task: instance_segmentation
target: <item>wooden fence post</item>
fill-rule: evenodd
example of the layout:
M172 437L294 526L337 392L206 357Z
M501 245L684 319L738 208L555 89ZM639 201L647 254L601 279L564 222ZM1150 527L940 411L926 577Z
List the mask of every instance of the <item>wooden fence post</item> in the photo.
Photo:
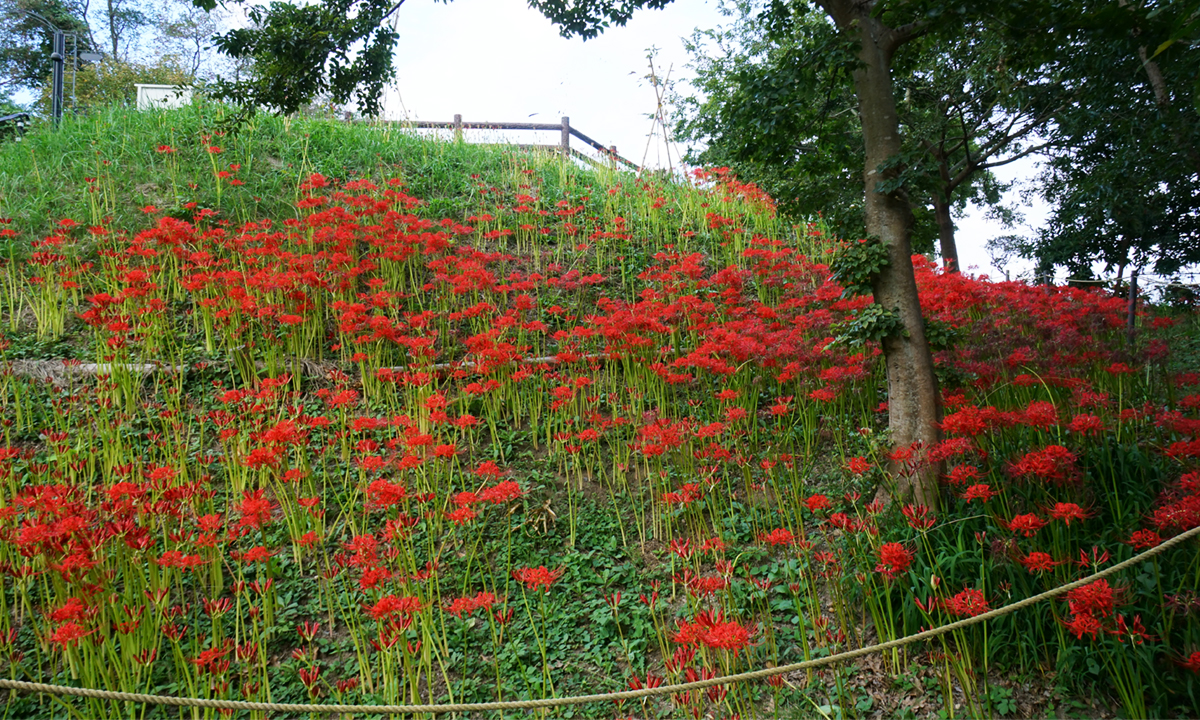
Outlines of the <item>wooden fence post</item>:
M454 114L454 126L455 142L462 142L463 137L462 130L462 114Z
M570 151L570 126L569 117L561 117L561 151L564 158L568 158Z

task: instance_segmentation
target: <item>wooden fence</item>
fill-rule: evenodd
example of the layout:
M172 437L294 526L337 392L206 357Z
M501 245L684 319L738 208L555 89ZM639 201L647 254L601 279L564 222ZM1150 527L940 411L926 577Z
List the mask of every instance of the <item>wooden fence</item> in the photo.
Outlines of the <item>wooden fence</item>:
M453 121L399 121L394 124L417 129L445 129L454 130L455 141L461 141L465 130L507 130L556 131L560 132L560 141L557 145L537 144L515 144L515 147L526 149L543 149L578 158L593 164L599 164L595 159L580 152L570 145L573 136L611 160L624 165L640 173L643 168L618 154L615 147L607 147L571 126L569 117L562 117L560 123L494 122L478 122L464 123L461 114L455 114Z

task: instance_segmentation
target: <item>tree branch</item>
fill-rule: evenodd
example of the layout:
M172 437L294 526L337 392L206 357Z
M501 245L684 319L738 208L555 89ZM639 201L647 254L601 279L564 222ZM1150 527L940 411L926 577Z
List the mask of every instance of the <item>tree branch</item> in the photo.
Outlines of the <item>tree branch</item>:
M1055 144L1049 141L1044 143L1030 147L1011 157L999 161L980 164L977 169L989 169L1006 165L1029 155L1040 151Z

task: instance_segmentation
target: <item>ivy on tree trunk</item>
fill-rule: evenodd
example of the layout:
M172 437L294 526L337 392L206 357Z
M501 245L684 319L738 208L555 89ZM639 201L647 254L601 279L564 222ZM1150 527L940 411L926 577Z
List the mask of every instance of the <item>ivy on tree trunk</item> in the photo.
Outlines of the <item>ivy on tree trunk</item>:
M926 337L913 266L911 238L912 214L908 199L899 189L881 193L876 186L893 178L900 170L894 167L882 171L878 168L901 153L901 140L891 74L891 60L897 48L922 30L917 24L893 28L871 14L875 3L853 0L823 0L819 2L842 31L852 34L858 43L860 65L852 74L859 105L866 160L864 170L866 222L867 232L879 238L888 250L888 262L871 283L875 302L899 315L903 330L881 340L887 369L889 429L893 448L904 449L919 443L925 450L940 441L941 400L931 352ZM895 493L932 507L937 505L939 466L924 464L916 474L895 473L900 481Z

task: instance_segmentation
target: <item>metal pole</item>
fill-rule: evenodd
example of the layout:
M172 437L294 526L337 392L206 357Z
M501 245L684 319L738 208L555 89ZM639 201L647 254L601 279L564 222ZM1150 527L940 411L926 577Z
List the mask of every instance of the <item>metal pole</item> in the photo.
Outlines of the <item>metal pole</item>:
M78 73L78 58L79 54L78 45L78 36L75 32L71 34L72 44L72 56L73 64L72 87L72 111L75 112L77 107L76 82Z
M53 40L53 51L50 57L53 63L52 88L52 115L55 126L61 122L63 107L64 66L65 62L65 33L55 28Z

